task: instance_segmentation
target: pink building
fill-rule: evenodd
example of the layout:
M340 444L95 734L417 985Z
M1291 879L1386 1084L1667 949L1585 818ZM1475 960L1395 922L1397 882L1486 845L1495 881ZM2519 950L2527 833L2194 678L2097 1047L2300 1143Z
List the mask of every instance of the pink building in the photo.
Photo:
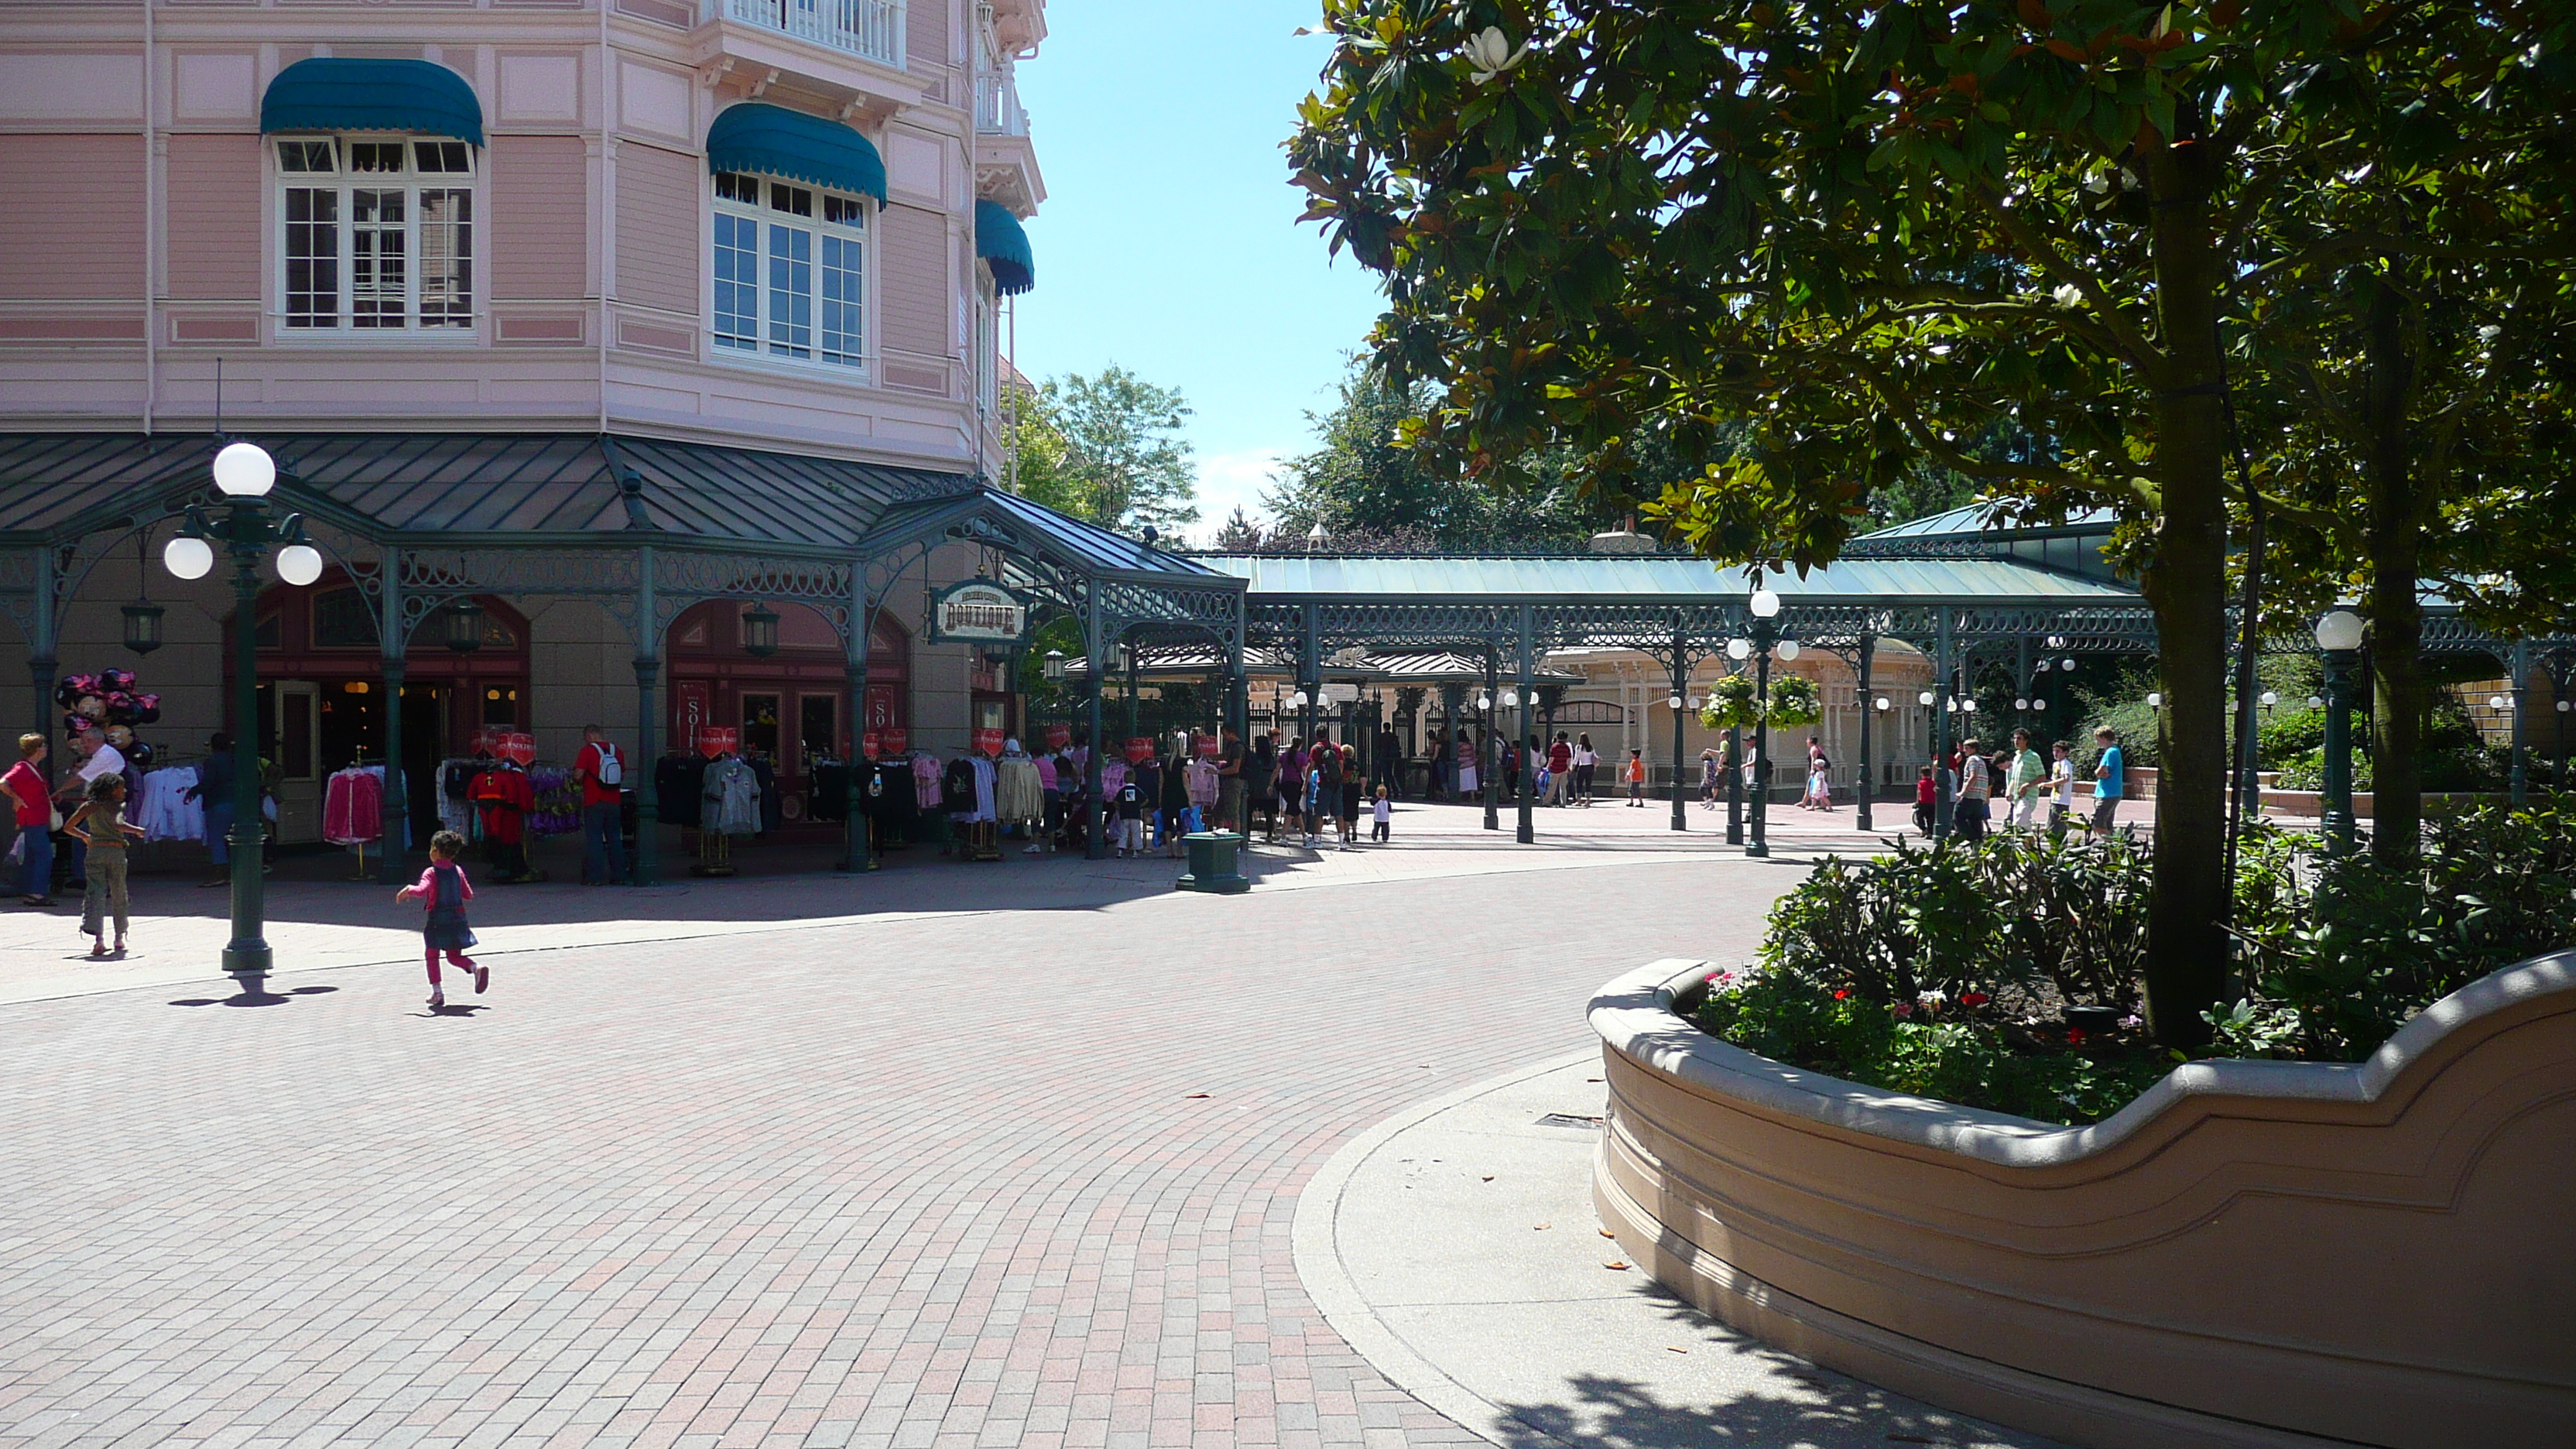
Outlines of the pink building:
M205 431L219 411L235 431L581 429L760 444L941 471L995 473L996 311L1030 280L1018 225L1045 197L1011 69L1044 39L1044 0L494 0L204 3L13 3L0 52L0 420L12 429Z

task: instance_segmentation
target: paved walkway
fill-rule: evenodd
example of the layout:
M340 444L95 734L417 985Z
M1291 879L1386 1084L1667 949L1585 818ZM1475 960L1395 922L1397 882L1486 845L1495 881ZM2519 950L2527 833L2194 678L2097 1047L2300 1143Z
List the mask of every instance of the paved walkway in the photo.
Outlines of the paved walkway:
M1599 1119L1607 1106L1600 1052L1591 1050L1469 1087L1371 1128L1335 1154L1301 1196L1295 1230L1299 1274L1333 1328L1403 1389L1496 1443L1518 1449L1696 1449L1709 1445L1811 1446L1815 1449L1882 1449L1889 1444L1938 1444L1962 1449L2036 1449L2047 1442L1926 1406L1762 1345L1658 1289L1601 1230L1590 1193Z
M1351 1135L1461 1084L1585 1047L1589 991L1636 960L1746 950L1768 899L1802 872L1786 861L1464 845L1455 853L1524 863L1481 873L1409 874L1407 850L1279 859L1264 890L1228 900L1170 893L1160 865L912 866L861 882L734 882L667 897L555 887L487 894L494 991L429 1015L400 914L372 887L281 890L281 946L343 953L342 969L283 974L260 996L169 985L1 1005L0 1445L861 1445L873 1449L1205 1449L1462 1443L1469 1433L1380 1378L1319 1317L1291 1265L1291 1223L1308 1177ZM14 972L42 975L67 922L0 919ZM144 948L186 954L215 926L153 916L136 925ZM154 888L212 911L220 894L172 883Z

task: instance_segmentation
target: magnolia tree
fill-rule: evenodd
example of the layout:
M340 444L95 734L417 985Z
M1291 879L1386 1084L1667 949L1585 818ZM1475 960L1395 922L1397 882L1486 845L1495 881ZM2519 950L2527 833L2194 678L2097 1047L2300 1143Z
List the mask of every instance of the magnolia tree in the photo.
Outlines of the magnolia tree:
M1694 478L1661 489L1654 512L1676 534L1719 561L1800 569L1830 560L1866 515L1871 496L1934 464L1978 481L2002 512L2044 519L2081 505L2111 508L2161 634L2160 788L2146 995L2158 1037L2192 1046L2225 982L2225 685L2230 442L2221 316L2292 273L2251 276L2245 260L2300 164L2253 145L2309 103L2296 81L2371 44L2378 13L2350 0L2230 0L2198 9L2103 0L1974 0L1938 6L1714 0L1325 0L1336 49L1289 152L1331 241L1387 275L1390 305L1372 338L1374 360L1393 379L1428 378L1439 393L1412 438L1471 474L1492 474L1550 440L1581 446L1596 480L1624 480L1643 445L1707 460ZM2435 28L2488 22L2438 0L2413 9Z

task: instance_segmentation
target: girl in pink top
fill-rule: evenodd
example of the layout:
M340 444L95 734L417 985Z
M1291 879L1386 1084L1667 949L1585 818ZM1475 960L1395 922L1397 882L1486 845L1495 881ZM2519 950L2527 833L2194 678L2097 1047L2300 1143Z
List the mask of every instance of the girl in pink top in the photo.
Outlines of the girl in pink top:
M463 952L478 943L466 920L465 905L473 895L464 870L455 862L466 845L462 837L453 831L438 831L429 843L431 862L418 882L397 892L397 902L418 898L424 901L427 913L424 924L425 964L432 991L428 1004L434 1010L444 1007L440 958L472 975L477 995L488 988L489 968L478 965Z

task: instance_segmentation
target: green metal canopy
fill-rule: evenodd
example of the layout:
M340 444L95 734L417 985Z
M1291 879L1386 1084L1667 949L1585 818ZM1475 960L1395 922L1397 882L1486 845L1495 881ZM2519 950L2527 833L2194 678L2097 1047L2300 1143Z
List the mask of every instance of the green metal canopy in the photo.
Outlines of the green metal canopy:
M859 131L839 122L759 102L743 102L721 111L710 127L706 141L710 171L760 174L874 197L882 203L887 197L887 174L879 152Z
M264 95L261 110L261 132L332 130L398 131L457 138L479 146L484 143L483 118L478 99L466 79L450 68L417 59L309 58L288 66L271 81Z
M1001 295L1018 295L1034 289L1034 253L1022 224L1009 210L994 201L978 198L975 208L976 254L990 265Z

